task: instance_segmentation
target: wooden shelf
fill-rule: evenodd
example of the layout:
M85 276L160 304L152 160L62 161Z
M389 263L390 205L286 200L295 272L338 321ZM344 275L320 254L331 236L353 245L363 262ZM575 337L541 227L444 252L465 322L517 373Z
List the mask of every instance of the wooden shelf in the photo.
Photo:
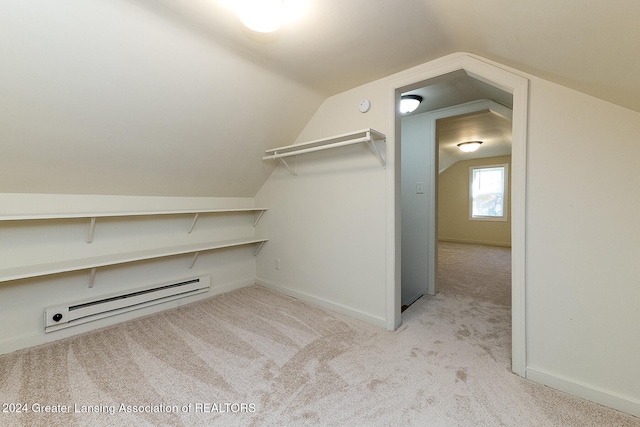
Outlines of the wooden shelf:
M251 238L211 242L177 246L100 256L52 262L0 269L0 282L82 270L90 270L100 267L146 260L158 258L192 253L196 255L200 252L245 245L258 244L257 253L264 242L269 239Z
M384 168L386 165L382 152L376 144L376 141L386 141L386 136L380 132L370 128L365 129L306 142L265 150L268 155L263 157L263 160L278 160L292 175L296 176L295 165L290 165L284 160L285 158L318 151L336 148L361 143L367 143L376 157Z

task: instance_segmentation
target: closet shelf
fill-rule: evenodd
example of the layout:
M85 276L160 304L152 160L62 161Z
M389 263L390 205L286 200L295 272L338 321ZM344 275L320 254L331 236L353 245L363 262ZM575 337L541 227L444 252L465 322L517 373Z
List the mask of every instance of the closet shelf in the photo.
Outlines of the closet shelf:
M0 221L18 221L41 220L72 219L81 219L86 218L90 220L88 230L87 243L92 243L96 225L97 218L109 218L139 216L172 215L195 215L187 232L189 235L193 230L201 213L202 214L244 213L253 212L255 217L253 226L256 227L262 216L268 209L266 208L227 208L225 209L205 209L183 210L145 211L113 212L79 213L29 214L0 215Z
M253 237L244 237L230 240L216 241L200 241L196 243L171 245L153 248L133 250L73 258L65 258L64 254L53 254L53 260L36 256L23 265L8 265L0 266L0 282L37 277L82 270L90 270L89 288L93 287L97 268L107 266L134 262L178 255L194 254L187 267L191 270L201 252L246 245L256 245L254 256L258 254L263 245L269 239ZM15 221L17 225L22 226L21 222L44 220L88 219L88 235L86 243L91 244L93 240L96 223L98 218L168 215L193 215L189 228L185 226L184 231L191 234L200 215L207 214L234 214L253 215L253 227L255 227L267 208L219 208L217 209L195 209L148 211L69 213L43 213L0 215L0 221L7 222L9 227L14 227L10 222ZM182 219L176 224L183 224Z
M243 212L255 212L261 215L268 208L228 208L226 209L204 209L145 211L109 212L83 213L26 214L0 215L0 221L36 220L45 219L63 219L86 218L120 217L133 216L173 215L186 214L224 213Z
M361 143L367 143L376 157L384 168L386 165L384 157L381 151L376 144L376 141L386 142L386 136L380 132L370 128L365 129L334 136L306 142L284 146L266 150L263 160L279 160L283 165L292 175L296 176L295 165L291 166L284 160L285 158L318 151L341 147Z
M214 242L210 242L176 246L99 256L28 265L0 269L0 282L29 278L82 270L92 270L92 281L95 274L95 268L177 255L190 254L195 254L190 267L192 267L196 257L200 252L233 247L254 244L258 246L255 255L268 239L256 238L245 238Z

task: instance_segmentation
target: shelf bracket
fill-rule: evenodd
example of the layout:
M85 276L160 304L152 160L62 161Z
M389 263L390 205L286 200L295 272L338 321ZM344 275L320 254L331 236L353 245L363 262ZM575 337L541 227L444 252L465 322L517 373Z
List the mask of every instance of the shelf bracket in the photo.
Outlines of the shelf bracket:
M283 159L285 158L279 157L278 159L281 163L293 176L297 176L296 172L295 171L296 159L294 155L293 160L293 167L289 166L289 164ZM274 153L277 154L277 153L278 152Z
M91 269L89 281L89 288L93 288L95 281L96 273L96 269L95 267Z
M96 217L91 217L89 226L87 243L89 244L92 243L94 235L95 228L96 222Z
M256 217L253 226L256 227L261 218L265 212L265 210L260 210L256 215Z
M265 242L266 241L261 241L263 242L260 242L257 248L254 253L254 256L257 256L258 252L259 253Z
M370 131L368 131L367 134L368 141L371 148L374 154L381 164L383 168L386 168L386 163L384 158L377 145L376 145L374 137L372 136ZM386 138L381 141L386 142Z
M189 269L192 269L195 264L196 261L199 255L199 252L195 252L189 267Z
M199 213L195 213L192 223L188 231L188 235L189 234L192 232L199 217Z

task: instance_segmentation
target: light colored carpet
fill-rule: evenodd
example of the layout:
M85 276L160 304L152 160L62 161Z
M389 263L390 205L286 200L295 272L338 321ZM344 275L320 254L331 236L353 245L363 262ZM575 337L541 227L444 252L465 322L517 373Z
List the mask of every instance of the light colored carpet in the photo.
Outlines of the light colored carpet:
M510 344L509 307L459 294L445 294L419 300L403 314L403 325L396 332L389 332L258 287L252 286L186 306L76 337L0 357L0 402L28 404L29 413L0 413L0 426L30 425L90 426L94 425L169 426L412 426L640 426L638 419L527 381L510 373ZM104 412L62 414L33 412L34 405L59 405L73 411L87 405ZM118 412L122 408L143 406L142 412Z
M448 295L464 295L506 306L511 306L511 249L506 247L491 246L483 245L445 242L439 241L438 246L438 281L440 291Z

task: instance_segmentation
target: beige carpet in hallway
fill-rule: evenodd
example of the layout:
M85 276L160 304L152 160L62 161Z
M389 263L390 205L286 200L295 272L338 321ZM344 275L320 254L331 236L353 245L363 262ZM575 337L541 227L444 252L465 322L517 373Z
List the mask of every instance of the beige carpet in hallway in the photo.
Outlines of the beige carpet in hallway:
M640 426L640 419L528 382L510 372L510 344L509 307L481 298L450 292L419 300L403 314L403 325L394 333L310 305L254 285L187 306L64 340L0 357L0 402L26 405L27 412L0 413L0 426L56 425L61 426L386 426ZM44 413L47 404L49 410L68 410L72 413Z
M506 247L446 242L440 241L438 245L438 270L439 290L447 295L465 295L482 300L489 301L502 306L511 306L511 249Z

